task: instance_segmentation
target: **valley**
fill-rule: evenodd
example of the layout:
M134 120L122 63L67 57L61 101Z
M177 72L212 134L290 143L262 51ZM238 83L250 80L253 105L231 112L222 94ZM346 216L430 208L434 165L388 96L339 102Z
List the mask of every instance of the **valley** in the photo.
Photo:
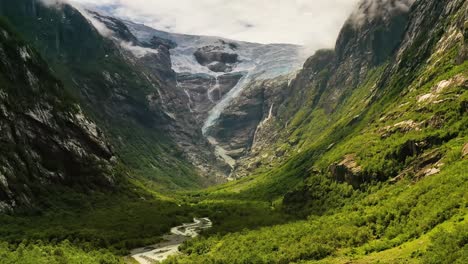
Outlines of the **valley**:
M180 34L153 28L119 16L120 5L86 6L63 1L0 0L0 264L51 264L248 263L468 263L468 2L464 0L361 0L342 27L334 46L305 55L303 46L289 44L262 44L211 36Z

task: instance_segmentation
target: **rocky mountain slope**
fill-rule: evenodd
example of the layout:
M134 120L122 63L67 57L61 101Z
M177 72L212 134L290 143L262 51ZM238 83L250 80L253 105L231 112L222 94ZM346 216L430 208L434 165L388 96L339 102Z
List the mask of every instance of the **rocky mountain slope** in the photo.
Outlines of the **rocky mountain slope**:
M219 119L226 107L230 105L248 85L256 80L264 80L293 73L302 66L301 47L292 45L278 44L267 45L237 41L215 37L186 35L164 32L139 24L128 21L123 21L139 42L133 42L142 47L152 47L165 46L170 52L171 69L176 73L176 87L170 89L184 92L185 96L176 98L188 107L189 113L182 113L184 117L194 118L195 126L190 129L202 132L212 146L212 150L218 159L233 168L237 159L247 153L254 134L251 128L258 125L261 117L246 117L252 125L238 123L237 130L227 123L220 123ZM220 134L217 130L232 131L234 138L228 138ZM234 118L239 122L245 114L242 109ZM225 173L230 174L229 167ZM170 105L169 101L163 104Z
M299 55L300 47L280 44L266 45L228 40L223 38L183 35L164 32L81 8L76 8L66 4L44 6L39 1L22 0L17 4L2 0L1 12L17 25L21 33L34 43L52 63L52 67L65 82L67 88L81 99L86 109L110 135L111 140L122 160L140 172L165 185L184 187L205 185L225 180L235 165L235 160L248 153L253 137L252 127L257 127L261 117L248 117L250 124L238 126L233 144L217 130L227 131L232 129L228 123L217 122L225 108L236 98L249 83L259 79L266 79L293 72L301 67L302 61ZM244 111L238 111L238 117L245 116ZM180 170L167 169L176 165Z
M159 186L173 188L186 188L206 185L218 181L216 169L211 174L199 172L191 163L210 164L210 150L201 133L183 129L179 126L190 128L192 120L186 118L175 123L173 113L177 109L181 112L188 111L186 103L179 98L186 98L185 92L172 89L175 85L175 75L171 69L168 51L163 45L155 49L140 47L130 42L135 39L125 25L116 20L108 23L109 28L90 13L60 2L46 6L41 1L29 0L14 1L1 1L0 14L8 18L18 31L37 48L50 64L56 75L63 80L67 90L80 99L84 111L91 115L105 131L123 162L139 174L157 182ZM202 146L193 157L187 152L183 152L183 148L195 148L195 145ZM167 100L171 105L163 104Z
M391 140L392 135L399 137L413 131L426 131L430 134L436 131L447 131L450 123L441 110L436 107L438 104L423 107L424 97L415 104L414 100L427 93L427 87L432 85L433 91L440 91L439 87L453 87L457 99L444 99L443 107L462 107L460 114L465 112L462 93L466 87L466 81L464 76L466 56L466 30L464 22L466 10L459 1L449 1L446 8L441 4L431 3L432 10L419 10L410 12L409 8L382 9L382 14L367 16L367 20L356 22L356 14L352 15L341 31L334 50L320 50L306 62L303 69L292 82L281 78L253 85L245 96L249 98L263 90L273 94L278 90L287 90L288 96L271 96L264 108L264 112L272 106L272 113L263 126L257 130L252 155L245 158L237 169L238 176L247 175L260 164L268 164L287 159L314 146L322 152L332 152L338 143L359 133L370 135L382 135L381 140ZM392 171L368 172L375 175L396 176L398 169ZM337 163L345 162L345 154L352 153L352 149L341 149L342 160L336 160ZM381 151L395 152L394 156L398 156L399 149L390 150L387 145ZM356 12L365 13L369 11L364 3ZM422 149L405 155L413 156L421 154ZM363 125L376 122L374 130ZM406 157L393 164L381 165L393 167L403 161ZM426 13L427 18L422 19L423 15L414 12ZM450 34L441 32L450 27ZM443 20L443 16L448 16L453 20ZM392 154L388 154L383 160L389 160ZM439 26L435 27L426 26L432 23ZM419 119L420 125L416 124L415 116ZM422 8L423 4L418 3L416 7ZM272 146L270 142L280 142ZM405 146L393 146L398 149ZM402 128L389 129L393 126ZM429 36L426 40L422 34ZM391 129L390 133L382 132Z
M0 213L12 210L18 206L25 207L37 204L39 198L56 186L67 186L76 190L111 190L114 184L113 162L114 155L100 129L84 115L78 104L64 91L63 84L55 78L41 56L15 33L2 19L0 25L0 188Z

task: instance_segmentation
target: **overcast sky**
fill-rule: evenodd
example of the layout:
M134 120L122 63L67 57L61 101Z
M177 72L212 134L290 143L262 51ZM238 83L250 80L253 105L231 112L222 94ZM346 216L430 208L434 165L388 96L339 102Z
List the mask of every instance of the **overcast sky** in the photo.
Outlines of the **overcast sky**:
M307 45L312 49L333 47L340 28L359 0L71 0L79 3L112 6L114 15L146 24L155 28L172 32L201 35L208 35L224 37L239 40L264 43L290 43Z

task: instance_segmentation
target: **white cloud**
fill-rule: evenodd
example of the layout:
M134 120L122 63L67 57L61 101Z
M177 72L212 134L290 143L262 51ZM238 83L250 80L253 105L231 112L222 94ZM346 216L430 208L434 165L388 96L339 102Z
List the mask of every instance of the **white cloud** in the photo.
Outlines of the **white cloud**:
M358 1L359 0L237 0L233 1L227 0L191 0L71 0L84 4L112 6L112 14L138 22L144 23L155 28L172 32L202 35L211 35L246 41L265 43L287 43L304 44L314 49L326 47L333 47L339 31Z
M408 12L416 0L361 0L357 8L353 12L349 20L356 26L361 26L367 22L372 20L377 17L387 17L391 14L395 12Z
M147 55L148 54L158 54L158 51L153 49L136 46L129 42L126 42L122 41L123 42L120 42L121 47L122 47L133 53L134 56L138 58L141 58Z

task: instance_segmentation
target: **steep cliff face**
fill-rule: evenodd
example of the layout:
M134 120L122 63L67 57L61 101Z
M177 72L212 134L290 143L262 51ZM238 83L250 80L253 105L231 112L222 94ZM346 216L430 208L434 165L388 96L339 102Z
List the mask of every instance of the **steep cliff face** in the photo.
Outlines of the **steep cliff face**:
M231 169L231 157L217 155L221 147L211 143L224 140L210 130L220 125L221 130L229 130L229 123L216 122L226 106L254 79L265 79L287 73L299 68L301 63L298 53L299 47L292 45L266 45L234 41L213 37L194 36L168 33L87 10L78 9L66 4L46 6L35 0L22 0L14 4L9 1L1 1L0 12L11 20L18 28L52 63L54 69L65 82L67 88L80 97L86 108L109 133L112 141L124 161L151 178L176 186L204 185L225 180ZM245 134L244 142L252 141L251 124L240 134ZM169 169L177 167L184 170Z
M168 33L87 10L78 10L68 5L60 5L55 8L45 7L33 0L21 0L16 4L2 0L0 12L16 23L19 29L53 62L52 67L65 81L66 86L80 97L86 107L106 129L123 160L148 176L173 186L198 186L224 180L225 176L242 177L266 167L272 168L314 147L322 152L331 151L341 140L361 130L364 123L374 121L377 111L386 112L388 106L395 102L396 94L407 95L403 92L413 84L415 75L425 63L442 33L439 28L447 28L442 16L456 12L446 8L457 5L462 9L458 1L448 1L445 8L440 2L427 4L424 8L410 0L362 1L343 27L334 50L321 50L306 61L302 70L295 74L302 60L296 55L299 47L288 45L263 45L210 37L194 36ZM466 58L466 43L458 39L466 32L461 21L439 54L452 56L450 49L457 49L456 64L462 66ZM422 154L422 150L414 151L414 144L409 143L400 150L410 156ZM418 124L414 119L402 120L400 131L406 131ZM338 159L332 160L321 170L329 170L328 166L343 164L346 152ZM444 67L457 68L446 60L442 62L430 62L435 69L439 63ZM420 31L413 28L423 28L426 35L431 36L425 39ZM387 172L373 171L378 179ZM398 164L396 155L387 154ZM461 78L451 84L465 83ZM422 83L413 90L424 89ZM202 181L196 174L206 176ZM430 73L436 77L440 72ZM353 155L357 161L360 155ZM394 175L399 168L389 174ZM365 180L359 179L357 185Z
M85 190L103 190L112 188L114 180L112 169L113 153L98 127L84 115L80 108L65 91L62 83L52 76L48 66L34 49L21 40L2 19L0 23L0 184L0 212L11 210L18 206L28 206L36 202L37 198L56 186L67 186Z
M195 126L190 127L191 131L201 131L210 144L210 148L216 160L227 165L224 174L229 175L238 158L247 153L253 139L254 132L262 116L261 112L257 111L259 106L263 106L262 98L258 97L252 100L247 99L241 95L253 83L259 80L267 80L277 76L288 75L300 68L302 61L299 46L278 44L265 45L232 40L215 37L186 35L169 33L153 29L146 26L126 21L126 25L141 43L148 43L155 38L164 40L168 43L172 43L170 53L172 68L177 74L177 84L173 89L186 94L177 100L184 100L183 105L188 105L188 112L180 113L184 116L176 119L191 117L195 122ZM230 106L238 109L233 111L229 110ZM250 103L257 105L251 107Z
M277 85L288 91L288 96L273 105L272 115L263 114L261 124L256 131L251 154L240 160L233 176L240 177L251 174L259 168L274 168L288 160L299 160L302 156L311 161L311 171L329 176L356 186L368 181L383 180L398 176L402 173L424 175L423 170L439 171L436 158L444 155L438 151L432 154L429 150L441 148L453 138L464 137L463 128L456 126L466 112L465 102L466 90L466 19L467 7L465 1L416 1L413 6L413 1L375 1L383 8L369 8L369 1L364 1L344 26L334 50L321 50L307 60L304 67L288 85L286 80L276 79ZM251 88L258 91L268 86L259 84ZM361 146L356 145L359 139L366 143ZM379 159L386 162L376 164Z
M84 10L79 10L67 4L44 6L40 1L30 0L14 1L1 1L0 14L7 17L15 26L46 58L55 72L65 82L65 88L81 99L84 110L95 118L108 135L121 159L138 173L156 181L162 186L173 188L185 188L206 185L217 181L216 175L223 175L217 172L209 173L198 170L190 163L209 164L210 156L209 146L200 133L192 129L194 121L175 114L189 112L184 91L176 89L176 76L171 67L168 45L160 45L156 42L140 43L122 21ZM200 151L184 152L183 148L187 146L193 149L196 144L207 147ZM208 170L215 166L207 166Z
M408 12L412 1L363 1L344 25L339 36L334 50L323 50L319 51L305 62L303 69L295 76L281 77L271 81L252 83L248 90L242 93L237 100L231 102L219 119L220 127L214 128L219 136L218 141L226 141L223 131L230 130L232 134L242 138L242 148L246 150L234 170L233 177L244 176L250 174L245 171L245 166L252 168L256 167L261 156L268 156L265 162L269 163L275 159L283 157L288 146L278 146L269 154L261 153L262 146L271 147L271 141L276 142L273 135L278 136L280 127L285 127L295 114L299 112L310 112L314 108L320 108L327 114L333 113L339 105L356 87L365 82L370 70L382 64L390 57L401 42L408 22ZM256 115L250 119L240 110L244 107L255 111ZM263 98L252 98L252 94L263 94L266 90L270 95ZM241 120L236 126L228 126L233 118ZM252 99L260 106L255 109L251 108ZM280 122L270 127L268 123L274 122L272 116ZM224 145L229 152L234 149L229 145L228 141ZM244 127L242 120L250 120Z

